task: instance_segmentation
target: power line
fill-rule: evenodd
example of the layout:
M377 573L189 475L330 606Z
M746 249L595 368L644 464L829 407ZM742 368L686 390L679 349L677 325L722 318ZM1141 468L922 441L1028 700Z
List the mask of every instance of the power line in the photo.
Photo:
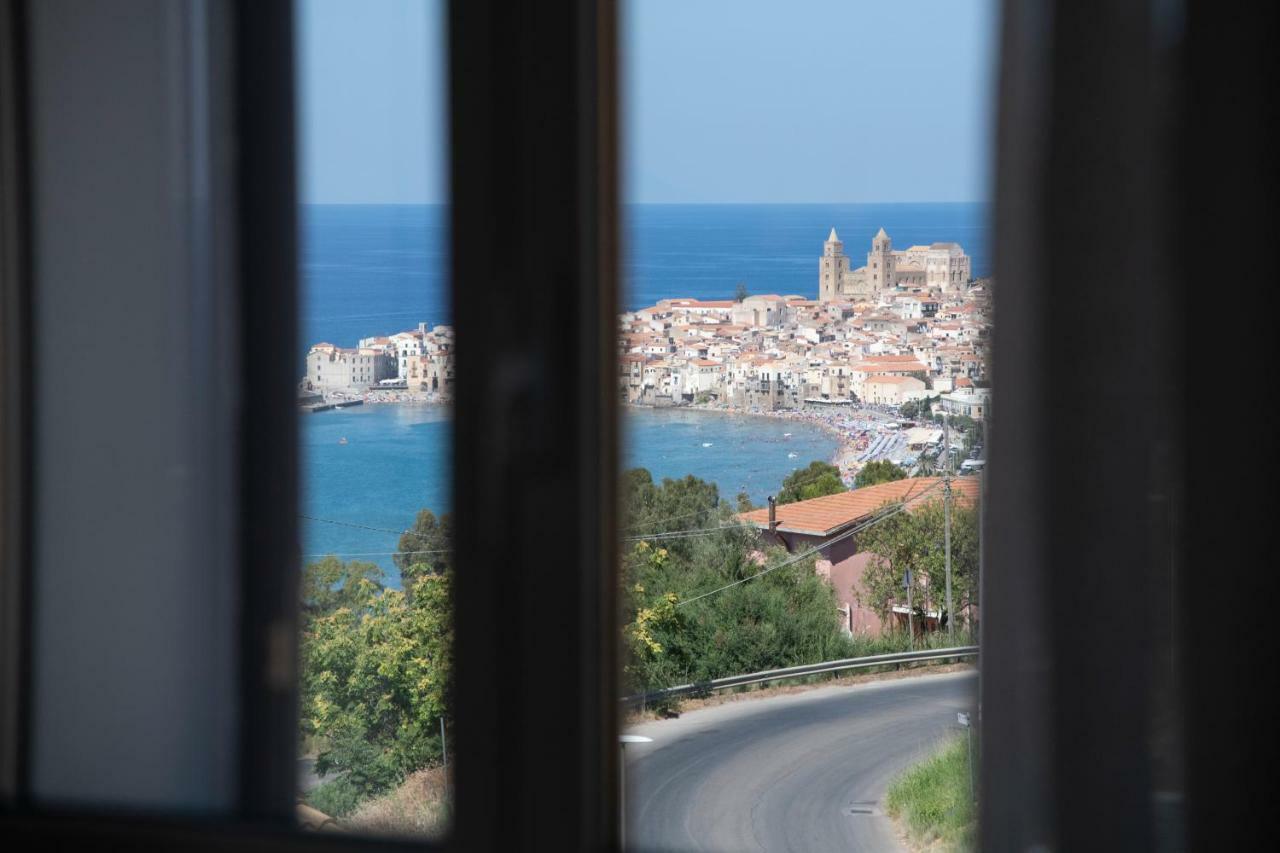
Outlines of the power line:
M633 530L640 527L645 527L664 524L671 521L680 520L713 511L709 509L702 509L696 511L663 519L636 523L629 526L624 530Z
M905 499L903 503L859 525L855 526L824 543L779 564L765 569L757 573L677 603L677 607L682 606L729 589L769 573L796 563L828 547L906 510L910 505L941 485L939 481L912 498Z
M306 520L351 528L402 535L414 532L410 530L397 530L372 526L351 522L323 518L302 514L299 517Z
M435 549L433 550L391 551L383 552L331 552L301 555L305 559L321 558L330 556L339 557L384 556L432 554L451 553L453 549Z
M739 528L745 525L737 523L714 527L690 529L686 530L625 537L622 541L644 541L677 538L683 538L691 536L708 535L712 533Z

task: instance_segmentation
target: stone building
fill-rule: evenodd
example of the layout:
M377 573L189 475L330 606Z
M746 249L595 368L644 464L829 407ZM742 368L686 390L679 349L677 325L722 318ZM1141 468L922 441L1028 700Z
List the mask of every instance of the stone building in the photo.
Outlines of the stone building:
M864 266L853 269L834 228L831 229L819 261L819 298L822 302L872 300L885 291L900 287L934 288L943 291L954 291L962 288L971 280L971 261L959 244L952 242L938 242L928 246L916 245L904 250L894 250L890 238L882 227L875 236Z
M383 380L397 376L397 365L395 356L388 351L372 348L342 348L325 342L312 347L307 356L306 390L322 392L335 391L349 391L366 389Z

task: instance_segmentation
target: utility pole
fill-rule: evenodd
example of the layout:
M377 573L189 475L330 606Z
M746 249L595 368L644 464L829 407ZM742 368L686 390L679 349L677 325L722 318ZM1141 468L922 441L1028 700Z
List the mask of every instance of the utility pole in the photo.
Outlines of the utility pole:
M951 459L949 431L949 414L944 410L943 416L944 430L944 445L945 463L943 467L944 502L944 528L946 609L948 622L948 635L950 643L954 646L954 614L952 608L951 536L951 506L952 502L951 479Z
M907 605L908 619L909 639L910 649L914 651L914 620L913 615L911 571L908 567L904 574L904 587L907 593Z

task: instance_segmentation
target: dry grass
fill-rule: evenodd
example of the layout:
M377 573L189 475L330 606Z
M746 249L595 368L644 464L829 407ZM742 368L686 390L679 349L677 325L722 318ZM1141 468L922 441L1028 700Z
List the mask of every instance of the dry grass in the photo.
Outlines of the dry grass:
M731 702L759 699L805 692L824 687L854 685L867 682L893 680L927 674L934 674L970 670L974 668L970 663L937 664L921 663L908 665L900 670L850 674L845 672L838 676L798 683L745 688L741 692L723 691L706 696L679 700L679 713L725 704ZM627 724L666 718L673 715L635 710L626 714L623 723Z
M418 771L410 775L401 786L387 795L367 801L340 824L347 832L383 835L410 836L417 838L439 838L445 834L449 823L451 781L442 768L436 767Z

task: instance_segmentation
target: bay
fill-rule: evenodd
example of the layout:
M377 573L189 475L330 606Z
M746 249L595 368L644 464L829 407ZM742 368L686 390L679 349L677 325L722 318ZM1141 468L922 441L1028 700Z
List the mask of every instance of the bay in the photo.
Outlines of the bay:
M883 226L897 247L941 241L958 241L972 258L975 277L991 273L985 204L817 204L813 205L630 205L623 207L622 305L630 310L673 297L730 298L741 281L750 292L816 296L818 259L829 230L835 226L855 266L860 264L875 232ZM420 508L448 510L451 442L447 410L427 405L384 404L302 416L300 425L303 454L302 498L305 515L326 521L303 520L303 551L306 555L333 554L372 561L390 569L398 532L409 525ZM310 345L322 341L353 347L360 338L450 322L448 208L440 205L307 205L299 210L302 271L300 363ZM835 438L815 427L776 419L694 411L631 410L624 419L623 458L627 466L647 467L658 479L692 474L716 483L726 500L745 490L757 504L776 490L787 473L815 459L831 459Z
M303 553L308 561L330 554L377 563L395 577L391 556L397 546L398 532L410 526L419 509L446 512L450 507L451 425L446 407L422 404L372 404L301 416L303 463ZM776 492L787 473L816 459L829 461L836 449L835 437L818 427L776 418L705 411L626 409L623 421L623 465L648 468L657 481L691 474L717 484L722 499L731 501L743 490L758 504Z

